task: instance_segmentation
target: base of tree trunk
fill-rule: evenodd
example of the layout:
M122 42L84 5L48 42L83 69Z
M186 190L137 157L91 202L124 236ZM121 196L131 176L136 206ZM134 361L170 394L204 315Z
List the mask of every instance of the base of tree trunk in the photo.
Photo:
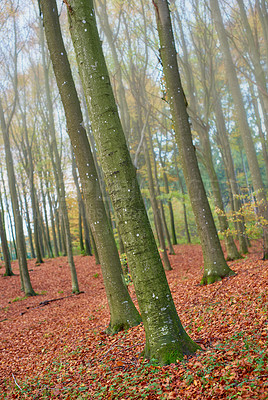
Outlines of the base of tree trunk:
M205 269L203 277L200 284L203 285L211 284L218 281L222 280L222 279L227 277L236 275L236 273L229 268L228 269L227 271L226 267L224 273L220 274L220 275L213 272L213 267L210 269Z
M151 361L155 361L162 366L167 365L174 363L178 363L178 362L183 360L185 356L190 356L194 354L197 350L201 350L200 346L198 345L192 340L188 336L183 340L183 344L179 341L174 342L174 341L166 343L162 345L151 349L147 343L143 352L143 356Z
M129 322L119 322L112 324L111 322L105 331L107 334L112 335L117 334L118 332L130 329L131 327L138 326L142 321L140 315L139 318L137 316L136 320L131 321L131 323Z
M30 297L39 295L32 290L31 292L25 292L24 290L25 296L26 297Z
M228 254L226 258L226 261L232 261L240 259L244 258L243 257L240 253L236 254Z
M3 276L14 276L15 274L11 271L7 271L9 272L5 272Z

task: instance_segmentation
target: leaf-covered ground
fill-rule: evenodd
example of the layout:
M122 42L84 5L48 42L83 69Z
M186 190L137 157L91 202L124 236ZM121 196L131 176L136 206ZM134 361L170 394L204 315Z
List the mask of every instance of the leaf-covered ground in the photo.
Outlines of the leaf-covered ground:
M114 336L107 336L104 331L109 322L109 317L100 267L95 265L93 257L75 257L81 294L71 296L70 278L66 257L49 260L37 267L33 261L29 262L30 274L34 288L40 295L23 300L20 288L17 263L13 263L14 277L0 277L0 399L123 399L268 399L268 337L267 299L268 295L268 261L262 261L261 247L256 242L245 259L228 263L238 275L205 287L198 286L202 276L202 253L199 245L176 245L176 256L170 256L173 269L167 275L178 313L188 333L203 349L193 358L164 367L160 367L141 358L140 353L144 347L145 337L142 325ZM129 289L136 304L133 285L129 285ZM59 300L46 303L50 299Z

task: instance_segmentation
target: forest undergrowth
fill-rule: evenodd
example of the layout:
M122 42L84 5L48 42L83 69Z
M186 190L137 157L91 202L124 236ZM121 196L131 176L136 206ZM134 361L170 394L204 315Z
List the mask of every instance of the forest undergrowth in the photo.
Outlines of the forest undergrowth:
M12 266L16 275L12 277L3 277L4 268L0 269L0 399L138 399L268 399L268 393L268 320L267 316L268 302L268 261L263 261L261 245L255 242L244 259L227 263L237 275L207 286L199 286L202 276L202 254L200 245L175 245L176 256L169 256L173 270L166 273L179 316L187 332L203 348L194 357L165 367L160 367L153 361L144 360L141 355L146 341L142 324L126 332L121 332L114 336L109 336L104 332L110 321L100 267L95 265L93 257L76 256L75 260L81 293L72 296L68 264L66 257L47 260L37 267L32 259L28 262L33 286L39 296L24 298L20 289L18 265L15 261ZM129 290L137 306L133 285L129 284Z

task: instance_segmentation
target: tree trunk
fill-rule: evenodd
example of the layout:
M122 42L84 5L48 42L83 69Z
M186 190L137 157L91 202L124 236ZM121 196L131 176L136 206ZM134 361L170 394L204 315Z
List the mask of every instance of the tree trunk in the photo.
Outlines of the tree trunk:
M261 176L256 153L253 141L247 119L247 114L244 105L242 95L231 54L228 41L223 22L219 5L218 0L210 0L210 5L221 47L224 57L224 61L227 79L230 91L233 98L239 129L246 155L252 179L252 182L257 199L259 203L259 215L266 220L268 220L268 208L265 194L265 190ZM264 227L264 259L268 259L268 226Z
M235 215L235 225L237 229L239 243L239 247L241 254L246 254L248 251L246 240L246 236L244 223L242 218L241 211L242 204L241 204L239 188L237 183L234 166L230 145L227 132L220 98L218 93L214 89L212 95L213 93L213 103L216 119L217 135L221 144L222 151L224 156L226 169L229 178L231 193L232 191L234 209Z
M115 333L121 330L137 325L141 321L140 316L133 303L126 287L123 281L121 264L113 235L109 225L102 197L96 170L88 139L83 124L82 114L68 59L62 39L58 17L58 12L55 0L41 0L41 5L43 14L46 36L54 71L65 112L68 130L72 145L75 155L83 190L86 205L86 209L92 231L98 247L101 263L103 278L111 316L108 332Z
M59 180L55 177L56 181L58 184L57 190L58 198L60 205L61 214L63 222L62 230L65 234L64 239L66 246L66 251L71 274L72 290L73 293L79 293L79 288L75 266L73 257L70 228L69 223L68 213L66 201L66 197L64 181L60 158L57 146L55 127L53 112L53 106L50 92L48 70L45 60L44 37L43 31L40 19L40 37L42 56L43 67L44 71L45 85L45 89L48 112L49 121L48 125L49 130L49 134L51 138L52 144L51 144L53 153L55 157L56 174Z
M15 274L12 271L11 265L10 256L6 234L4 222L4 217L1 209L0 212L0 234L2 250L5 266L5 271L4 276L11 276Z
M45 183L46 187L46 196L47 194L49 208L50 218L52 230L53 243L54 249L55 257L59 257L59 252L57 240L56 230L54 216L54 212L51 198L49 190L47 177L44 176Z
M34 249L32 235L32 231L31 226L29 213L28 206L27 197L25 189L25 183L23 177L21 177L22 187L23 198L24 202L24 206L26 218L27 228L29 242L30 246L31 256L32 259L36 258L35 252Z
M68 12L70 29L78 63L80 75L84 89L94 136L95 138L106 183L118 221L128 260L146 333L145 357L154 358L163 364L174 362L179 359L183 359L184 354L193 354L198 347L189 337L184 330L178 317L173 301L145 208L136 177L136 171L132 163L118 114L97 29L93 4L93 0L71 0L69 4Z
M180 157L183 171L193 210L202 247L204 260L204 273L201 284L212 283L223 278L234 274L225 261L208 201L200 173L198 165L194 146L193 146L184 93L182 87L179 74L173 33L167 0L155 0L154 3L156 14L157 24L161 47L160 51L167 88L167 92L175 129L175 136L180 153Z
M29 273L27 265L27 259L25 239L23 229L23 225L22 218L20 212L16 186L15 174L14 170L13 159L10 147L8 127L6 124L3 110L1 100L0 102L0 116L2 132L4 140L5 154L9 187L11 198L13 212L15 224L16 238L16 242L18 254L19 263L21 280L21 285L24 292L26 296L31 296L36 295L34 291L31 284Z

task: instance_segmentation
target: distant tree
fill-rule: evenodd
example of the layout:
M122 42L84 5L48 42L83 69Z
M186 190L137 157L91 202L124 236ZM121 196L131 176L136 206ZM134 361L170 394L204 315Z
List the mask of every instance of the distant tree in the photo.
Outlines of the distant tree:
M224 25L218 0L210 0L210 5L216 29L221 46L229 89L231 93L236 111L236 116L243 145L245 150L250 171L253 185L259 204L259 212L265 220L268 220L268 207L265 192L265 188L262 179L253 140L248 122L247 115L244 104L241 90L236 72L229 45L227 36ZM267 226L264 230L264 259L268 259L268 229Z
M0 219L0 236L1 240L2 252L4 260L5 266L5 272L4 276L13 276L14 274L11 267L10 253L9 250L8 245L5 228L4 219L4 215L2 207L2 201L1 199ZM0 195L1 197L1 193Z

